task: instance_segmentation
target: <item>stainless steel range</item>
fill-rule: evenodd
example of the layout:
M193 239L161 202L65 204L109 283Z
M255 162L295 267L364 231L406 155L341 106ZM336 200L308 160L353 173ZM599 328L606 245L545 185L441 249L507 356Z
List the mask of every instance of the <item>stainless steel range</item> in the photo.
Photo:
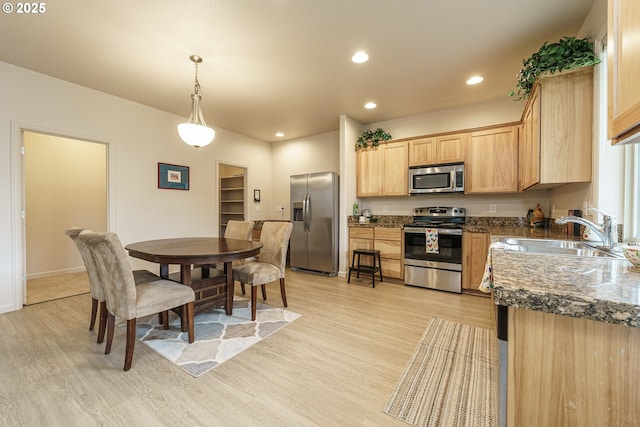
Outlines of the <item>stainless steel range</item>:
M404 225L404 282L408 285L459 293L462 291L462 229L466 221L466 209L457 207L425 207L414 209L413 222Z

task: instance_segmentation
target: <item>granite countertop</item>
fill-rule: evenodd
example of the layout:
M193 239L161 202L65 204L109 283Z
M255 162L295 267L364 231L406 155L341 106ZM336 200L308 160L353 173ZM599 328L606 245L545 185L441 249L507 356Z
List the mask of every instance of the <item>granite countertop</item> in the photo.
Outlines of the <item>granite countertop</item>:
M569 255L524 253L497 249L492 250L494 300L496 304L600 321L640 328L640 268L635 268L625 259L582 257ZM490 233L493 241L503 237L518 237L569 240L581 240L580 236L570 236L564 233L564 227L550 222L547 228L535 228L526 226L526 218L468 217L463 231L474 233ZM353 216L348 219L348 227L401 227L411 221L413 217L401 216L380 216L378 222L361 224L357 222L357 217Z
M640 268L634 268L630 262L625 259L593 258L559 255L523 253L501 249L492 249L492 256L494 291L494 300L496 304L600 321L640 328Z

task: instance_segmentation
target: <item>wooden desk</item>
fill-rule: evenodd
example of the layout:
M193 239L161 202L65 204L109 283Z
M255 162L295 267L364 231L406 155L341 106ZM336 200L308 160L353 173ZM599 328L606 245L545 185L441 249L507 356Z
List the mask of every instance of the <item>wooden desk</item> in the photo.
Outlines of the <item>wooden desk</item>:
M232 314L233 303L234 285L232 274L232 261L247 258L257 255L262 247L262 243L244 240L221 238L178 238L155 240L132 243L124 247L130 256L160 264L160 277L171 280L169 273L169 264L180 264L180 282L193 288L196 295L194 309L196 313L214 305L224 305L226 314ZM192 280L192 264L220 264L224 262L224 274L215 274L209 277L205 272L199 280Z

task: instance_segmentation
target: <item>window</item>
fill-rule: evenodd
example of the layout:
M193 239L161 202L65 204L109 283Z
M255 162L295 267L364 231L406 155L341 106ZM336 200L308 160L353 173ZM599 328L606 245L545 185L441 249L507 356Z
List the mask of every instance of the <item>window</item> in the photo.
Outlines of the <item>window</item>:
M631 241L640 242L640 148L639 144L631 144L625 147L625 152L624 203L624 219L625 217L624 238L625 241Z

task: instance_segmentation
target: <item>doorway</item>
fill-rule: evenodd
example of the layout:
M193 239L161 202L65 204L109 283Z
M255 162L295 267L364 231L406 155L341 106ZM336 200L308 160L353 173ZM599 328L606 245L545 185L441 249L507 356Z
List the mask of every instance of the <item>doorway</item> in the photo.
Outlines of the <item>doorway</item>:
M23 162L25 229L26 301L27 305L89 292L88 278L80 255L72 241L63 232L74 225L99 231L107 231L107 144L24 130L22 134L24 150Z
M246 217L246 210L245 206L246 194L246 168L244 167L220 163L219 166L219 191L220 205L219 203L220 215L219 221L220 227L220 236L224 236L226 225L229 220L245 221Z

